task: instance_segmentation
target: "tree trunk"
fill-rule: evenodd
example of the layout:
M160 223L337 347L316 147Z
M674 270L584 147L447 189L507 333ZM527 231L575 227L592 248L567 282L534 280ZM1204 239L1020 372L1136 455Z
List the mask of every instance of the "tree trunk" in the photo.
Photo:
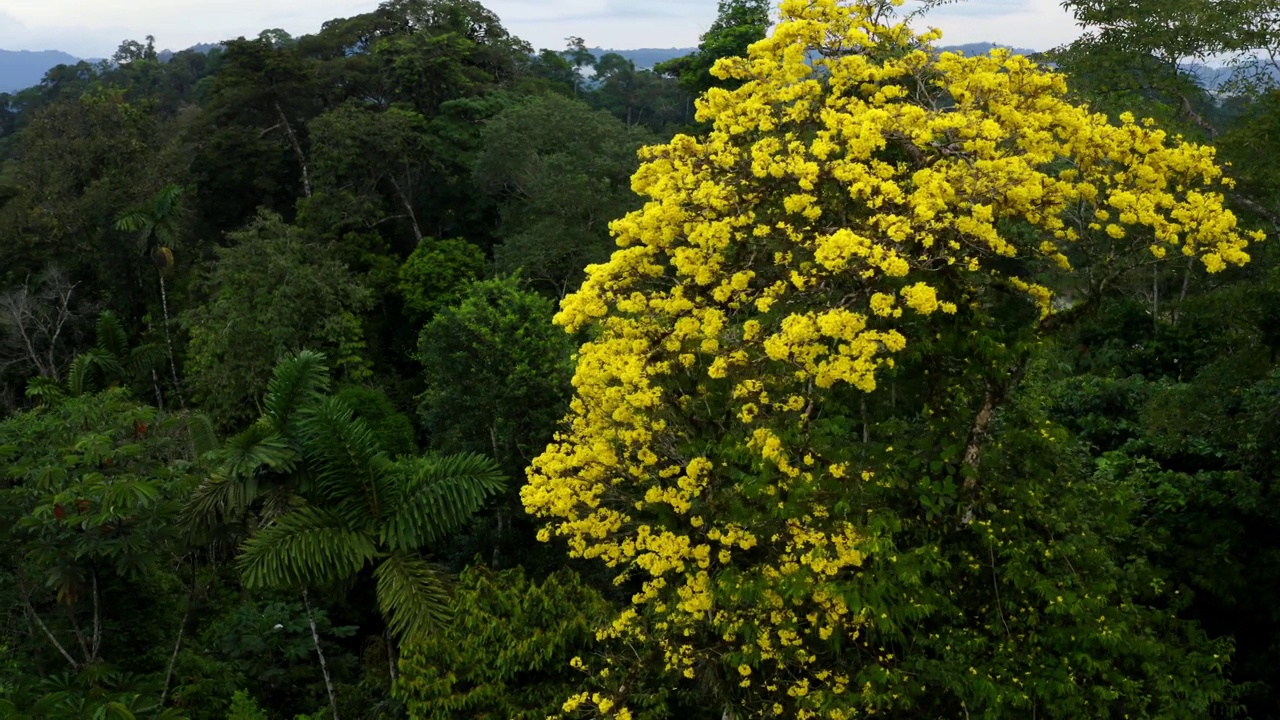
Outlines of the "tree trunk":
M1173 317L1173 322L1176 326L1178 322L1182 304L1184 303L1189 289L1189 285L1194 268L1194 258L1188 258L1187 268L1185 272L1177 306L1175 307Z
M967 490L975 490L978 484L977 473L988 429L993 418L997 404L997 398L993 388L988 387L984 396L983 404L975 418L968 437L962 463L971 471L969 477L965 479L963 487Z
M93 613L92 622L91 658L90 662L97 662L101 644L101 628L100 607L98 585L96 577L96 572L91 574L92 580L92 609Z
M307 591L303 590L302 595L307 612L314 645L322 672L331 706L333 720L339 720L339 713L336 701L336 696L320 641L314 612L310 603Z
M387 175L402 205L405 209L409 217L416 242L421 243L424 237L410 199L400 184L393 175Z
M384 632L390 679L393 689L398 677L396 643L395 639L392 634L390 628L386 628Z
M152 377L153 387L157 402L156 408L163 411L164 407L163 395L159 383L157 374L153 367L150 372Z
M301 170L301 176L305 197L312 197L312 190L308 162L299 141L280 104L277 100L274 105L281 122L299 163Z
M85 636L75 615L74 608L70 605L66 605L65 608L67 617L72 630L80 647L84 661L81 666L87 666L93 664L93 656L90 650L88 639Z
M167 346L168 356L175 393L178 399L180 408L186 409L185 403L176 367L176 363L170 329L171 322L167 298L167 288L163 274L159 276L164 322L164 328Z
M1153 265L1153 295L1152 308L1153 322L1154 326L1159 327L1159 264Z
M176 662L184 636L185 630L190 614L190 602L182 619L173 650L167 665L165 678L163 688L160 699L160 706L163 707L170 689L174 669Z

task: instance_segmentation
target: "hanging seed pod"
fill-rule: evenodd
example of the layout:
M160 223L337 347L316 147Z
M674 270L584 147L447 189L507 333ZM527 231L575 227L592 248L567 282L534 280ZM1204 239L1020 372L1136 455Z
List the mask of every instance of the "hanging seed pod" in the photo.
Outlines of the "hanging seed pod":
M152 259L159 273L163 276L167 276L174 265L174 255L170 248L163 246L158 246L152 252Z

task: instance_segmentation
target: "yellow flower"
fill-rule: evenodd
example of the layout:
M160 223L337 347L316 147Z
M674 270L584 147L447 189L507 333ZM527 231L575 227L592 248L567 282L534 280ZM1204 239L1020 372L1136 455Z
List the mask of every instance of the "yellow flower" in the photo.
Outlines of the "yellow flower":
M776 714L803 718L831 706L830 718L863 713L847 677L830 685L818 675L832 638L866 647L878 613L847 605L882 544L858 512L843 510L832 498L849 498L850 463L865 483L897 483L894 473L867 466L848 437L813 432L814 420L849 407L849 393L885 393L885 375L908 346L963 322L993 288L1012 289L1044 318L1055 312L1052 288L1081 283L1066 276L1100 257L1195 257L1212 273L1248 262L1249 234L1223 204L1224 177L1212 152L1124 114L1119 125L1070 101L1065 77L1005 51L971 57L935 51L936 32L918 34L860 2L785 0L773 35L750 46L748 57L719 59L712 72L734 88L715 88L697 100L697 117L711 129L701 137L682 135L645 151L631 185L646 203L609 225L619 247L607 262L589 267L583 285L562 300L556 323L589 337L577 354L572 403L560 431L529 468L520 499L543 524L538 540L564 542L569 555L615 570L618 584L636 587L632 604L602 624L598 637L655 649L673 676L692 674L705 637L736 645L724 670L747 668L754 690L778 703ZM565 712L577 711L589 698L582 694L565 702Z

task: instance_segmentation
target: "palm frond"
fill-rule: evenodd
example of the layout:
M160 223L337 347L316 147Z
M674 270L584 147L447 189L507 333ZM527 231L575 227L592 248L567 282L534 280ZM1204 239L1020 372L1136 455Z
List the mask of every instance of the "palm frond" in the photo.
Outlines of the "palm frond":
M134 347L124 358L124 367L129 377L135 377L144 376L151 371L163 367L167 360L166 350L161 344L149 343Z
M167 218L177 209L186 190L183 186L171 183L162 188L153 200L152 214L159 218Z
M487 498L497 493L504 487L505 477L492 459L476 454L459 454L397 461L395 469L400 478L398 503L381 528L382 541L391 549L413 549L434 543L465 526L475 512L481 508Z
M65 398L66 393L61 384L51 377L38 376L31 379L28 383L26 391L26 397L36 401L40 404L51 404Z
M391 632L409 644L425 641L432 631L441 627L452 619L451 600L446 572L413 553L399 551L390 553L375 569L376 593L381 612Z
M350 529L341 517L330 511L309 505L294 509L261 528L244 543L238 562L246 587L301 587L329 583L353 575L376 556L375 540L369 534Z
M325 398L299 418L299 427L304 438L305 454L311 465L313 487L318 495L350 521L362 517L373 523L387 512L385 493L388 484L383 480L391 466L374 433L364 421L353 417L352 409L336 398Z
M196 456L202 458L216 451L219 446L217 434L211 418L207 414L200 412L191 412L186 415L186 420L188 431L191 437Z
M250 478L245 481L234 480L222 475L215 475L206 479L195 488L187 500L182 512L182 523L195 538L204 537L220 524L239 520L261 493L256 479Z
M270 487L264 488L261 495L262 501L259 512L259 518L266 522L270 522L305 504L305 500L290 487L283 485L277 485Z
M70 395L79 396L103 389L108 378L118 378L122 369L115 356L100 348L92 348L74 357L68 373L67 388Z
M83 395L88 391L94 389L95 385L93 381L95 366L95 357L90 351L78 355L74 358L69 368L66 383L68 394L74 397Z
M284 432L290 420L306 402L317 398L328 390L330 382L329 371L324 354L314 351L304 350L282 359L276 364L264 398L265 415L275 424L277 430Z
M109 310L105 310L100 313L95 325L96 341L97 347L117 358L122 360L129 355L127 335L121 322L116 314Z
M125 213L118 217L115 227L119 230L127 232L135 232L144 234L148 234L153 221L149 214L140 210L134 210Z
M256 475L260 469L265 468L277 473L287 474L295 469L300 458L298 450L268 423L260 420L227 440L223 447L215 452L212 459L227 476L244 478Z

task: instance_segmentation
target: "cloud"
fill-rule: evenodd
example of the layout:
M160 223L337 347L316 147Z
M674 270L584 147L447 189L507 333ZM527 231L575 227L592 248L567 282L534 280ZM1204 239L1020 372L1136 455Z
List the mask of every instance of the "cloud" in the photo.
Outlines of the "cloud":
M35 51L60 50L79 57L101 58L111 55L122 40L131 36L120 27L109 26L96 28L78 25L40 25L30 23L8 12L0 12L0 48L12 50L30 50Z
M499 15L508 29L537 47L561 48L565 36L574 35L583 37L589 45L616 48L659 47L689 47L697 44L699 37L710 25L716 14L716 0L650 0L639 2L632 0L493 0L485 3Z
M601 11L605 17L624 19L629 18L656 18L673 20L705 18L708 14L713 20L717 11L707 3L688 2L687 0L647 0L643 2L637 2L633 0L604 0Z
M962 0L942 5L930 11L929 16L934 18L954 16L961 16L985 18L1025 13L1034 10L1034 3L1030 0Z
M108 57L123 39L154 35L160 48L181 49L202 42L214 42L240 36L253 37L266 28L282 28L295 35L315 33L327 20L369 12L376 8L379 0L4 0L6 10L0 13L0 49L59 49L83 57ZM716 18L717 0L482 0L513 33L538 47L561 48L567 35L582 36L590 45L614 48L692 47ZM1057 6L1058 0L966 0L939 7L925 17L924 24L940 26L948 43L988 41L1045 49L1074 38L1077 32L1069 16Z
M968 0L935 8L924 16L923 24L937 27L943 31L943 44L960 44L974 42L989 42L1041 50L1047 50L1071 41L1080 36L1080 30L1071 15L1059 5L1059 0Z

